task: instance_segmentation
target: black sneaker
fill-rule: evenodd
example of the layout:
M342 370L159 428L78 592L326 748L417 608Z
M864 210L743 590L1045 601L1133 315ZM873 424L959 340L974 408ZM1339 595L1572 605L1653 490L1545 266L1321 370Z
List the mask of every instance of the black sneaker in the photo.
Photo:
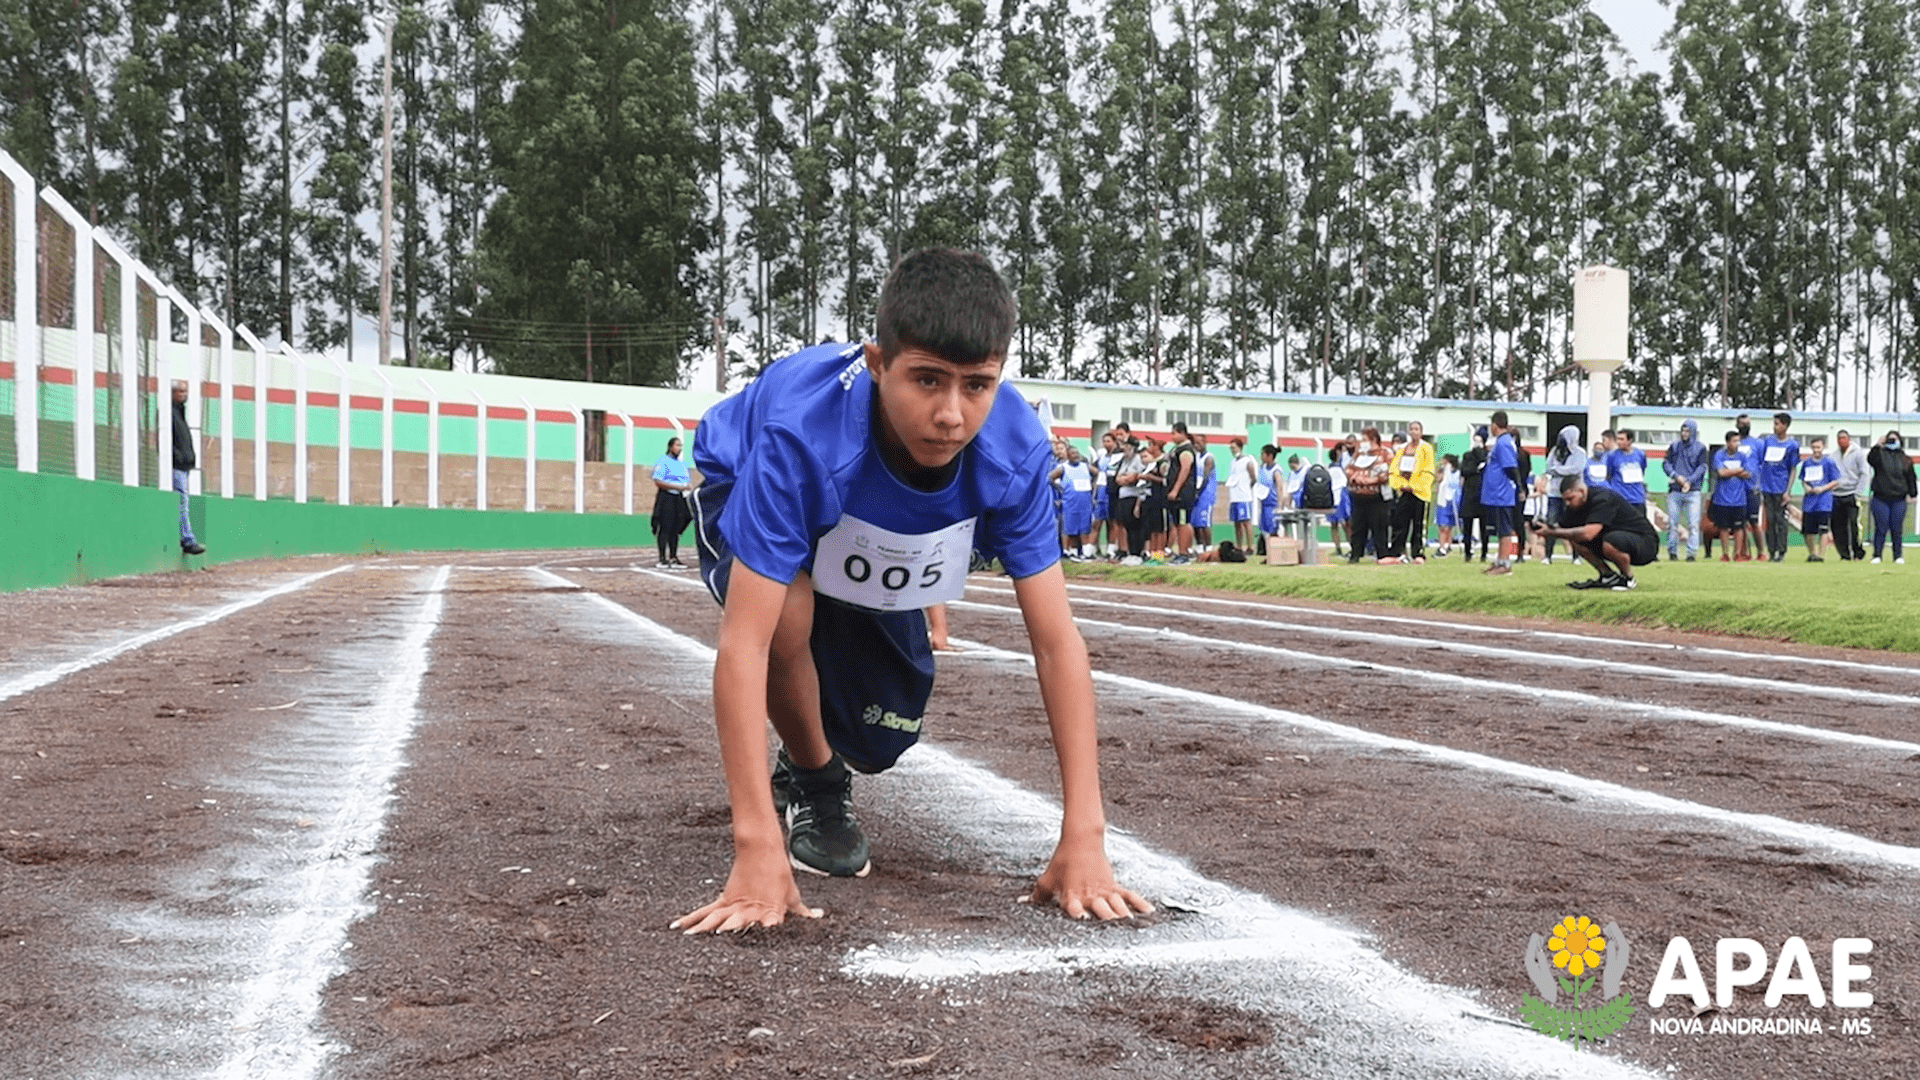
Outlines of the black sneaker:
M1606 577L1572 581L1567 583L1567 587L1578 590L1585 590L1609 587L1610 583Z
M1624 576L1616 573L1607 575L1600 580L1605 587L1615 591L1629 591L1637 588L1637 579L1630 576Z
M865 877L871 869L869 845L851 811L851 772L837 754L826 767L815 771L791 767L787 784L788 804L785 811L790 862L793 868L822 876Z
M1692 563L1697 561L1695 556L1692 554L1690 554L1685 557L1685 562Z
M1677 561L1678 557L1676 553L1670 550L1667 556L1667 561Z
M190 556L196 556L204 554L206 550L203 545L196 543L182 543L181 548L183 554Z

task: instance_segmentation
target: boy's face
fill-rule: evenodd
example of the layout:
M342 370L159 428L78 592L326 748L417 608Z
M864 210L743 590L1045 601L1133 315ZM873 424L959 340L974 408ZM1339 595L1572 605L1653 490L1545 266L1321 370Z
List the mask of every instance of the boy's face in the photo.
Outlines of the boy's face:
M1620 433L1616 435L1616 444L1619 450L1631 450L1633 445L1632 437L1626 433Z
M1810 451L1812 459L1817 461L1824 458L1825 445L1824 441L1816 440L1810 444Z
M1737 452L1740 440L1738 434L1728 435L1726 442L1726 450L1729 452Z
M889 363L884 363L877 343L868 342L863 350L879 402L884 447L905 454L917 467L944 468L979 434L994 402L1004 357L965 367L912 347L903 348Z
M1785 439L1789 429L1789 423L1778 419L1773 420L1773 430L1776 439Z

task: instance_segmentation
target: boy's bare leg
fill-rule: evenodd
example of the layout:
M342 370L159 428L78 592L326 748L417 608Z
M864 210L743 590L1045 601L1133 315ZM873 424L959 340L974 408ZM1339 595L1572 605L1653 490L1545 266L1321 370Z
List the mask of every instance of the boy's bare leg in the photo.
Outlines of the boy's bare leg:
M810 575L802 573L789 585L779 621L770 645L767 684L767 714L794 764L803 769L825 768L833 753L825 738L818 675L810 649L814 599Z

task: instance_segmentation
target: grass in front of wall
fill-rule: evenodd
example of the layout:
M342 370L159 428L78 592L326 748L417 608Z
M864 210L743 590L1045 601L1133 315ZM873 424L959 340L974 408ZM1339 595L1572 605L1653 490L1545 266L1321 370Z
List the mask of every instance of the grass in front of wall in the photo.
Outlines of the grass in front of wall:
M1665 562L1637 569L1638 587L1630 592L1567 589L1567 582L1593 574L1585 565L1521 563L1509 577L1484 576L1482 563L1465 564L1458 554L1420 566L1347 565L1344 559L1323 567L1271 567L1260 563L1125 567L1103 564L1066 564L1068 575L1078 580L1179 586L1350 603L1376 603L1457 613L1544 617L1617 626L1642 626L1728 634L1807 644L1920 653L1920 550L1909 565L1842 562L1831 556L1823 563L1807 563L1798 548L1782 563Z

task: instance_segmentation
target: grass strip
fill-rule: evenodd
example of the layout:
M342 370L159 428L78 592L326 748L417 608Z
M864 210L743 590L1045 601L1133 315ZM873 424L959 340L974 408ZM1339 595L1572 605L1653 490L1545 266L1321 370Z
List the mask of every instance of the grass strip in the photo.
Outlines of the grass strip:
M1073 579L1204 588L1236 593L1518 617L1531 616L1623 627L1648 627L1722 634L1804 644L1920 653L1920 566L1873 565L1838 561L1769 563L1663 562L1637 569L1638 588L1628 592L1567 589L1567 582L1593 574L1586 566L1520 564L1509 577L1482 575L1483 563L1465 564L1457 555L1420 566L1337 565L1318 567L1270 567L1259 563L1124 567L1105 564L1064 564Z

